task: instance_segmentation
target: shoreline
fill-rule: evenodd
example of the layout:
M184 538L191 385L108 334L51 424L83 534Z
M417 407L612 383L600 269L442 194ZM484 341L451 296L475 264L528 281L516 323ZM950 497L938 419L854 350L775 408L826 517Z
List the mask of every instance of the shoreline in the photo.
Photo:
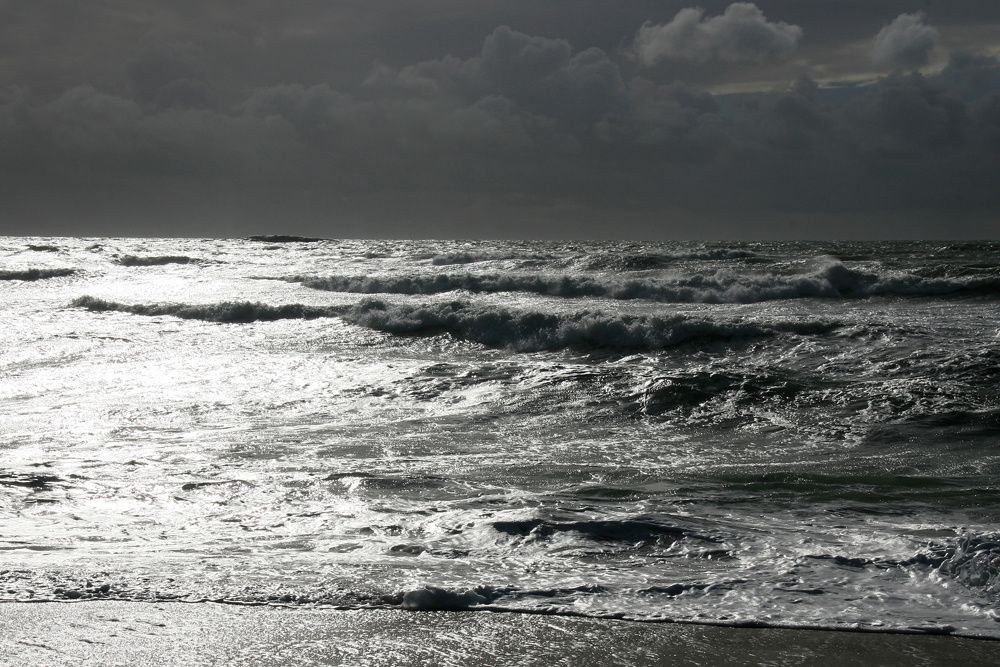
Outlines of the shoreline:
M463 614L478 613L520 615L656 625L673 625L736 629L830 632L852 634L919 636L940 636L963 640L987 642L1000 642L1000 636L987 635L957 631L949 626L917 628L834 625L815 625L788 623L771 623L754 619L731 621L632 617L616 613L603 614L578 612L570 610L554 610L512 607L488 604L463 607L437 607L417 608L388 605L297 604L280 602L226 599L121 599L110 597L95 597L79 599L34 599L0 600L0 608L5 605L53 604L58 605L82 605L100 603L148 605L215 605L240 608L262 608L330 612L441 613Z
M69 605L103 603L149 605L215 605L235 607L334 612L382 612L425 613L432 612L465 614L470 613L486 613L584 619L655 625L683 625L738 629L806 631L860 634L918 636L943 636L971 641L1000 642L1000 636L961 632L949 626L929 627L888 627L837 625L815 625L788 623L772 623L754 619L730 621L707 619L703 620L677 619L662 617L632 617L619 613L587 613L568 610L540 609L487 604L458 607L445 606L409 607L390 604L378 605L299 604L276 601L201 598L197 599L134 599L107 597L88 597L82 598L0 599L0 605L55 604Z
M663 665L694 664L751 665L766 663L788 665L929 665L975 661L985 665L1000 661L989 639L903 632L738 627L680 622L642 621L488 610L468 611L416 611L380 609L349 610L229 603L126 602L96 601L0 602L0 648L13 664L31 665L94 664L259 664L264 665L335 664L386 665L430 664L439 665L597 665L608 664Z

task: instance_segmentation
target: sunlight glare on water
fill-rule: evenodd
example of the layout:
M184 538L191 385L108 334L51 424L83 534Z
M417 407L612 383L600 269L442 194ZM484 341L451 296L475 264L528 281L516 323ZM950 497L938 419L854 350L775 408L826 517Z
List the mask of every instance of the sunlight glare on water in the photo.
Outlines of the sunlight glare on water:
M1000 354L996 315L1000 268L997 244L666 244L332 241L301 243L203 240L43 239L57 251L26 250L39 239L0 239L4 272L40 271L36 279L0 279L5 326L0 332L0 513L0 597L7 599L212 599L352 606L495 607L708 622L933 630L996 636L1000 567L997 496Z

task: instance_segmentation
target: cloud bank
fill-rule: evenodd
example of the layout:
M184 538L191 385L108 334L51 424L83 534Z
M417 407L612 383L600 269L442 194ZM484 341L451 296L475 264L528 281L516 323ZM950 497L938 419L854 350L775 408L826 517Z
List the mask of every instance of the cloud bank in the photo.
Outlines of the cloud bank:
M898 72L863 85L819 85L806 71L748 94L712 94L705 83L722 72L761 72L807 54L813 33L760 2L675 11L659 22L635 23L606 48L502 25L485 31L471 47L400 62L376 59L347 79L258 81L244 86L226 75L214 43L162 31L137 38L116 82L97 78L43 94L22 85L0 90L0 230L10 233L57 232L205 234L299 233L313 236L794 237L991 235L1000 201L994 179L1000 168L1000 62L985 54L953 53L949 65L936 73ZM921 16L899 16L878 35L894 70L912 70L927 59L939 35ZM864 39L871 40L884 18L865 25Z

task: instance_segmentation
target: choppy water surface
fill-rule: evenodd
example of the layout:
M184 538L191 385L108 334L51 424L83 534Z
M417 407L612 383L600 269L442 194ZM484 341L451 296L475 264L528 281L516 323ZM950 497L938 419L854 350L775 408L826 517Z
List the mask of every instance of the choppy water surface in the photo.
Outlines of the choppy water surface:
M0 599L211 599L356 606L499 607L637 618L943 631L1000 637L1000 244L665 244L0 238Z

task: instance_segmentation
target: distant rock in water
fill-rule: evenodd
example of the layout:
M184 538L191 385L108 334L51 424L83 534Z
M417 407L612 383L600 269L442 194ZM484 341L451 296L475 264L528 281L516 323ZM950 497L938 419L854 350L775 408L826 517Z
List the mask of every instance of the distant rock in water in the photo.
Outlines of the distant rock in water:
M197 262L197 259L186 256L146 256L124 255L115 260L119 265L130 267L157 266L171 264L187 264Z
M28 244L27 247L28 250L38 252L61 252L62 248L54 245L42 244Z
M9 280L32 281L51 278L70 276L77 272L73 269L68 269L33 268L22 270L0 270L0 280Z
M308 243L325 241L327 239L289 235L255 235L247 237L249 241L273 243L298 243L296 242Z

